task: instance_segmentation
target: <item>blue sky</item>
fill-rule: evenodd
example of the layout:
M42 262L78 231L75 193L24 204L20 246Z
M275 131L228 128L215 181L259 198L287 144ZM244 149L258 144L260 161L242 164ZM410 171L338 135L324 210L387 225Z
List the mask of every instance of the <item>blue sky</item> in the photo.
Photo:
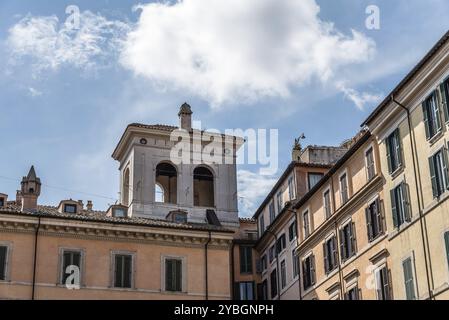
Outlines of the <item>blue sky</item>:
M357 132L361 123L375 106L402 78L448 29L449 7L446 1L397 0L393 1L355 0L323 1L249 1L189 0L181 4L175 1L165 1L156 6L143 1L49 1L2 0L0 5L0 128L2 145L0 149L0 191L13 197L22 177L33 163L44 184L40 203L55 204L66 198L93 200L96 209L104 209L118 197L118 165L110 156L126 125L132 122L177 124L177 110L185 100L192 106L195 119L202 121L203 127L224 130L230 128L279 128L279 171L271 176L262 176L255 165L239 165L240 215L251 215L270 187L289 162L292 140L304 131L307 144L337 145ZM68 5L76 5L81 11L81 30L72 32L63 29ZM380 10L380 30L368 30L365 26L367 5L377 5ZM140 3L141 9L132 10Z

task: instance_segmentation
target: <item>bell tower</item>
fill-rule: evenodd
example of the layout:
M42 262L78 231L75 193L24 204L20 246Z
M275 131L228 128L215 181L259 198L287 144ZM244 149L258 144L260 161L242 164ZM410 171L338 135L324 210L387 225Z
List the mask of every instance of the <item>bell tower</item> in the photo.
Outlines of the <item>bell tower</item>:
M41 190L41 183L40 178L37 177L35 171L34 166L31 166L28 175L22 179L21 186L20 196L21 196L22 211L30 211L37 210L37 200L40 194Z

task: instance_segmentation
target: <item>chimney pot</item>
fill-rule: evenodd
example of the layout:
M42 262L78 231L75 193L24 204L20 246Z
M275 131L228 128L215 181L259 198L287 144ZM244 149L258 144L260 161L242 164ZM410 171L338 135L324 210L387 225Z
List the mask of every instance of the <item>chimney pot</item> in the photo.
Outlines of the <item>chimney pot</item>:
M192 128L192 114L191 107L189 104L185 103L180 107L180 110L178 114L180 121L180 128L185 130L190 131Z
M88 211L92 211L93 209L93 204L91 200L88 200L87 202L87 206L86 206Z

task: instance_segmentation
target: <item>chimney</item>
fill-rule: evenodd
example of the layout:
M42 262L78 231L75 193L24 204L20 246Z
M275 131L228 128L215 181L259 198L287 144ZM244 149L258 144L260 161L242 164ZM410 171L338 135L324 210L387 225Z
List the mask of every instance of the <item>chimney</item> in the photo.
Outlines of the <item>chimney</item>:
M87 203L86 207L88 211L92 211L93 209L93 204L91 200L88 200Z
M192 129L192 116L191 116L193 112L191 110L191 106L186 103L184 103L180 108L180 110L178 114L180 121L180 128L189 131Z
M292 161L299 161L301 160L302 148L300 142L299 144L299 140L295 139L295 142L292 149Z
M84 205L83 200L79 200L77 201L82 211L84 209Z
M35 171L34 166L31 166L28 175L22 179L20 192L19 197L21 200L22 211L37 211L37 201L41 191L41 183L40 178L37 177Z

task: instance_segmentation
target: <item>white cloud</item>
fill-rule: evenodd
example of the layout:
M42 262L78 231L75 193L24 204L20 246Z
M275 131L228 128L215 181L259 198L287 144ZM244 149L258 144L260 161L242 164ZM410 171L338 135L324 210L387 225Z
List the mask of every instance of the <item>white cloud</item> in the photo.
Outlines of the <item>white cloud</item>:
M344 95L344 96L355 104L357 108L361 110L365 110L365 106L369 104L374 105L380 102L384 95L382 94L375 94L367 92L360 92L354 89L348 87L341 83L337 83L337 89L341 91Z
M100 15L94 14L88 10L80 14L80 23L79 28L74 28L69 24L62 22L55 16L34 17L29 15L10 28L7 41L11 54L10 62L14 64L20 63L29 58L36 72L50 69L56 70L65 65L86 70L103 64L109 64L112 57L117 54L122 40L129 30L129 25L119 21L110 21Z
M252 216L257 208L257 206L263 199L268 193L274 185L278 179L274 176L268 175L262 175L258 174L245 170L239 170L237 174L238 178L239 209L239 211L242 216Z
M40 91L32 87L29 87L28 90L29 95L32 97L37 97L42 95L43 93Z
M301 86L316 80L323 83L331 81L342 67L370 60L375 51L375 43L364 35L353 30L350 34L344 34L337 30L333 24L321 20L318 15L320 9L314 0L286 0L282 1L270 0L207 0L186 0L173 3L152 3L140 6L141 14L136 27L128 35L121 61L128 68L135 72L169 88L188 90L217 106L223 103L243 100L252 102L263 97L288 97L293 86Z

